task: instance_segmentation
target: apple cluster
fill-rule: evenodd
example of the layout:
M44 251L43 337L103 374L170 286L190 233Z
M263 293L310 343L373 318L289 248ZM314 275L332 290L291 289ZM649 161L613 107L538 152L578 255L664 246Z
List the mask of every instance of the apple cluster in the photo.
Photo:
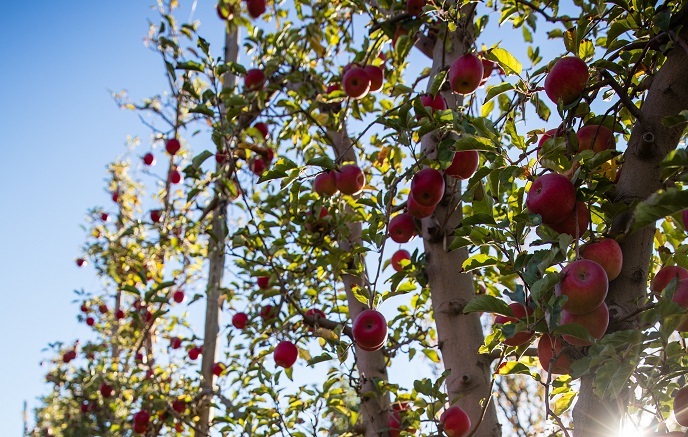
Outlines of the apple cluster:
M360 99L364 97L369 93L377 92L382 89L384 78L384 71L382 66L370 65L362 66L357 63L352 63L345 66L342 71L342 87L347 96L356 99Z

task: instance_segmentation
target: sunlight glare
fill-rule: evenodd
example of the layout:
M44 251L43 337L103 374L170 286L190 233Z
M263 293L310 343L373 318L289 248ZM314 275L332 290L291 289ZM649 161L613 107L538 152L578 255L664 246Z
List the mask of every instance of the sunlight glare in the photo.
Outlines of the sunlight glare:
M623 426L619 431L617 437L645 437L647 434L641 429L637 429L633 423L629 421L626 421Z

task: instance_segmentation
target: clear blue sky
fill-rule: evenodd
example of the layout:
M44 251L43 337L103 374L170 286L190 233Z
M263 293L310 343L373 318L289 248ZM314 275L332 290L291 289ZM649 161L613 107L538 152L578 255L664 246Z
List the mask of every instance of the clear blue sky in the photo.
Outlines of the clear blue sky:
M126 151L125 142L127 134L138 135L147 140L149 133L133 112L120 110L107 92L127 89L133 98L142 98L159 92L162 73L160 59L142 44L148 28L146 17L157 16L150 8L151 0L121 0L116 2L68 0L64 2L0 1L0 16L5 18L0 29L0 123L3 166L0 172L0 239L3 249L0 253L0 345L2 349L0 364L0 435L20 437L22 429L21 409L24 400L29 401L29 414L36 403L36 398L47 389L40 361L48 356L40 351L52 340L70 341L87 336L89 331L76 321L77 305L72 302L74 289L97 290L101 283L90 268L78 269L74 263L85 237L81 227L87 210L95 206L112 207L109 195L104 191L105 165ZM204 36L222 36L222 23L215 18L214 0L199 0L193 17L202 20ZM480 38L488 45L497 42L500 35L496 34L491 38Z

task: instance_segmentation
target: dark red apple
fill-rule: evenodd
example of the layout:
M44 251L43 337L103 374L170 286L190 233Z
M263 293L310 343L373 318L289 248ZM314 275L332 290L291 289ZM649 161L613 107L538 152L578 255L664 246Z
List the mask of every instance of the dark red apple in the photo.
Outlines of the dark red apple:
M181 347L182 342L181 338L177 337L173 337L171 338L170 339L170 347L173 349L177 349Z
M409 252L402 249L397 251L392 255L391 260L391 264L394 270L398 272L403 270L403 266L401 264L401 260L412 260Z
M382 68L378 66L372 65L368 65L363 68L370 80L370 87L369 92L371 93L380 91L382 89L384 78L384 73Z
M95 321L93 317L87 317L85 321L88 326L93 326L95 323Z
M247 6L247 10L250 16L254 19L259 18L266 10L266 0L246 0Z
M431 206L429 207L418 204L412 196L410 192L407 201L407 212L414 217L420 219L431 216L436 209L436 205Z
M527 195L526 204L528 209L531 213L541 215L543 222L548 225L560 223L568 217L573 210L576 203L576 189L567 177L556 173L548 173L538 178L533 182Z
M108 398L113 394L114 390L109 384L105 383L101 383L99 390L101 394L104 398Z
M243 330L246 326L248 321L248 316L246 313L242 312L237 312L239 313L234 314L232 318L232 324L235 328Z
M265 140L268 136L268 127L266 123L262 122L256 122L253 127L257 129Z
M421 15L423 8L426 4L426 0L407 0L407 10L410 15L414 17L417 17Z
M119 193L117 192L113 192L111 198L113 202L117 203L119 199Z
M154 165L155 163L155 158L153 154L152 153L148 153L144 155L143 160L144 164L150 166Z
M138 434L145 434L147 431L147 423L135 423L133 427L133 431Z
M188 350L188 357L192 360L196 360L199 356L201 353L201 349L197 347L194 347Z
M562 310L561 317L561 325L573 323L580 325L588 331L593 338L600 339L605 334L609 321L609 313L607 305L604 302L590 313L579 315L575 315L565 310ZM572 345L583 346L591 345L593 343L568 335L563 335L563 339Z
M108 312L108 308L107 305L103 304L100 304L99 307L99 312L102 314L106 314Z
M116 309L115 316L117 320L119 320L123 319L125 316L125 314L123 310L119 309L117 311Z
M233 17L233 13L234 13L232 5L224 3L225 2L219 2L216 7L216 11L218 16L221 20L226 21L231 20Z
M226 365L222 363L215 363L212 368L212 373L216 376L218 377L222 375L226 368Z
M150 217L152 222L154 223L158 223L161 221L162 215L162 210L156 209L158 210L151 210L150 213Z
M145 410L141 410L139 411L133 415L133 422L136 424L146 424L149 422L150 418L150 413Z
M684 225L684 228L687 232L688 230L688 209L686 209L682 211L682 221Z
M415 224L411 215L407 213L403 213L397 215L390 220L389 225L389 233L392 240L398 243L405 243L407 242L416 235Z
M185 293L181 290L178 290L173 293L173 298L176 303L181 303L184 301L185 297Z
M291 368L297 360L298 356L298 349L292 342L288 341L281 341L275 348L273 354L274 359L276 365L285 368Z
M349 69L344 75L342 81L343 90L350 98L359 99L365 97L371 89L371 79L363 68L355 66Z
M608 279L605 271L600 265L593 261L585 259L580 259L570 263L563 268L560 274L560 282L555 286L555 295L566 295L568 299L563 308L574 315L581 315L589 313L593 311L603 303L608 291Z
M109 217L108 213L103 212L102 214L101 212L101 220L104 222L108 222L109 218Z
M392 48L395 48L398 38L403 35L407 35L409 34L409 30L401 26L400 26L396 28L395 33L392 40Z
M270 276L260 276L258 277L257 278L257 284L259 288L264 290L270 288L269 282L270 280Z
M273 307L274 306L268 304L268 305L263 306L259 312L260 317L265 320L269 320L275 318L277 315L277 309Z
M688 308L688 279L680 280L674 293L672 301L676 303L683 308ZM688 332L688 315L684 315L676 329L679 332Z
M564 105L570 104L578 99L585 87L589 78L589 73L588 68L585 62L579 58L575 57L563 57L557 61L548 74L545 80L544 86L546 94L555 104L561 99Z
M331 196L337 193L338 189L336 183L336 173L333 171L327 171L320 173L314 178L313 187L314 191L321 196Z
M580 128L577 133L578 143L578 152L586 150L592 150L596 153L609 149L615 149L615 139L612 130L602 125L588 125Z
M181 173L177 170L176 169L169 172L168 177L169 181L173 184L177 184L181 182L182 181L182 177Z
M607 274L609 281L612 281L618 277L621 271L623 263L623 253L618 243L614 239L608 238L604 238L599 240L588 243L581 247L580 252L581 257L587 259L594 261L601 265ZM686 273L688 279L688 269Z
M172 406L173 410L179 413L183 413L186 409L186 401L182 399L177 399L172 402Z
M410 192L414 200L422 206L429 207L437 205L444 195L445 185L444 179L442 173L435 169L428 167L417 172L414 176L411 183Z
M563 350L564 348L562 341L557 337L553 337L548 334L544 334L539 340L537 349L540 366L546 371L551 371L552 374L568 374L570 371L570 366L573 361L569 354ZM556 357L556 361L552 362L552 357Z
M564 132L560 132L560 130L558 129L550 129L543 134L538 143L538 148L537 150L538 158L541 154L541 152L544 145L547 140L554 137L559 137L563 136Z
M514 317L510 317L502 315L498 315L495 319L495 323L499 324L516 323L522 320L526 319L527 322L534 322L534 320L528 320L525 318L533 313L533 309L521 303L514 302L509 305L513 313ZM530 341L534 334L534 331L521 331L514 334L513 337L505 339L504 344L511 346L520 346Z
M261 158L256 158L251 161L250 160L249 167L250 169L255 175L260 176L264 173L266 166L266 165L265 161Z
M439 94L433 97L432 95L428 94L424 94L419 97L421 102L432 115L436 111L442 110L446 110L447 108L446 100Z
M335 173L335 180L337 189L344 194L349 195L355 195L361 191L365 183L365 176L359 167L353 164L347 164L339 168Z
M265 72L261 69L249 69L246 74L244 78L244 85L245 89L252 91L259 91L263 89L265 82ZM259 2L264 0L253 0Z
M453 92L466 95L474 92L481 83L484 71L482 63L478 57L474 54L465 54L457 59L451 64L448 75L448 79Z
M590 213L585 203L581 202L577 202L573 211L560 223L552 224L548 225L557 232L561 234L564 233L576 237L576 229L577 231L578 238L581 238L587 229L591 219ZM576 227L576 223L579 225Z
M84 267L82 266L86 265L86 261L83 258L79 258L75 260L78 267Z
M170 155L174 156L180 150L181 146L179 140L175 138L171 138L166 141L166 145L165 146L166 150Z
M316 323L318 318L326 319L326 314L321 310L316 308L312 308L308 310L307 310L305 314L305 316L312 317L316 319ZM313 327L312 326L308 326L308 331L313 331Z
M666 266L659 270L652 280L649 288L656 294L660 294L674 278L678 277L679 281L686 279L688 279L688 270L680 266Z
M382 348L387 338L388 331L386 319L380 312L372 309L367 309L358 314L352 324L352 331L355 342L357 346L366 351L374 351Z
M454 178L462 180L469 179L476 172L479 162L479 153L475 150L466 150L464 151L459 151L455 152L451 164L445 171L446 174Z
M445 410L440 417L440 425L445 434L449 437L465 437L470 433L471 427L471 420L465 411L457 405L454 405Z

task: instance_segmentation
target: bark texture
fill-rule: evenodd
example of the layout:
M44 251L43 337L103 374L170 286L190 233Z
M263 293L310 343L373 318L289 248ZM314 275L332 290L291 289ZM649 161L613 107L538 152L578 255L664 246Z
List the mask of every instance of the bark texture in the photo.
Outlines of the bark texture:
M489 401L491 396L491 359L477 352L485 340L478 313L463 315L463 307L476 296L472 275L462 272L462 264L469 257L465 248L453 251L448 250L454 230L462 221L461 198L461 183L448 178L445 198L437 208L434 215L422 221L423 234L426 260L426 273L428 277L441 354L445 368L452 371L446 381L450 401L462 407L470 417L475 436L497 437L501 435L501 428L497 419L495 407L492 403L484 411L484 403ZM430 83L436 74L446 68L466 51L465 37L459 32L447 36L446 41L440 36L435 43ZM422 147L431 159L437 156L438 136L432 133L422 137ZM455 108L462 103L461 95L442 91L449 108Z
M623 171L617 186L617 201L626 203L647 198L661 187L659 164L671 150L676 149L685 125L667 129L660 123L664 117L677 114L688 107L688 64L687 47L676 44L668 54L666 61L654 78L646 99L641 108L641 119L636 121L624 156ZM623 253L623 267L620 276L611 282L606 302L610 309L610 325L608 332L637 328L635 318L620 323L616 322L620 317L635 311L647 292L647 282L655 229L653 225L622 236L620 243ZM617 434L627 403L597 397L592 391L593 374L582 378L579 399L574 410L575 436L606 437ZM629 213L616 218L611 231L617 234L625 233L631 217ZM683 30L679 36L684 41L688 40L688 30ZM686 26L688 22L684 17L682 24Z
M201 390L203 394L199 408L199 416L198 429L200 437L206 437L210 435L210 423L212 419L212 411L211 404L214 382L213 367L217 359L217 339L219 332L220 314L221 310L220 299L220 289L225 267L225 250L227 202L226 196L219 181L216 191L218 201L212 213L208 254L209 268L207 288L206 309L203 350L201 368ZM234 62L238 61L238 29L234 25L232 29L226 33L225 44L225 60ZM223 78L225 88L235 88L236 76L227 73Z
M371 437L388 436L387 432L381 431L387 427L387 411L390 405L389 393L380 394L375 381L388 381L386 360L382 350L371 352L364 351L356 346L356 364L361 380L360 394L362 393L360 414L365 437ZM328 134L332 141L338 162L357 162L355 150L352 146L344 123L341 131L329 130ZM364 286L362 278L347 274L341 277L346 291L350 319L353 321L357 315L368 308L355 297L352 291L352 286ZM362 244L361 235L362 227L360 222L349 223L349 238L339 240L339 247L346 252L350 252L356 247Z

